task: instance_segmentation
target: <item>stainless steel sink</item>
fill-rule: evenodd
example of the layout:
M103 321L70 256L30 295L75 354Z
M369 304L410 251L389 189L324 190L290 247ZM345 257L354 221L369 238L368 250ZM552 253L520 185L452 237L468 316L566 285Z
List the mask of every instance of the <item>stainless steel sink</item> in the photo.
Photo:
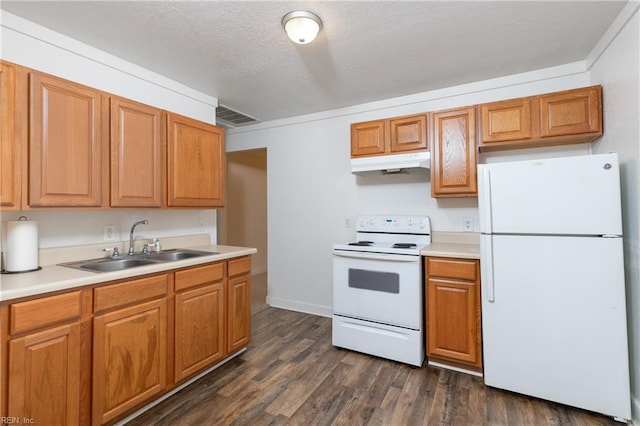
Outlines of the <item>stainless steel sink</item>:
M151 253L144 255L144 259L148 259L164 261L173 261L203 256L206 255L218 254L219 253L205 252L193 250L168 250L158 253Z
M121 270L139 266L161 263L153 260L137 259L114 259L110 260L90 261L84 264L80 265L80 269L86 269L98 272L108 272Z
M218 252L209 252L196 250L182 249L173 249L164 251L157 253L150 253L130 255L124 255L114 258L103 258L70 262L60 264L58 265L83 270L87 270L95 272L110 272L123 270L140 266L165 263L174 261L218 254Z

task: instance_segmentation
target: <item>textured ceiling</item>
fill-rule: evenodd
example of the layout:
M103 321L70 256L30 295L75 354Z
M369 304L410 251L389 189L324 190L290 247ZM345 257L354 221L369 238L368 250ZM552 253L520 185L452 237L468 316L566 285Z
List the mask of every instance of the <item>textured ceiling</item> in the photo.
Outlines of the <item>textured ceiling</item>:
M264 121L332 109L577 61L585 58L624 6L625 1L411 1L318 1L314 2L246 1L169 2L129 1L39 2L2 0L0 8L166 76L219 99L220 103ZM299 9L311 10L322 18L324 26L316 41L308 45L297 45L289 41L281 26L281 19L287 12Z

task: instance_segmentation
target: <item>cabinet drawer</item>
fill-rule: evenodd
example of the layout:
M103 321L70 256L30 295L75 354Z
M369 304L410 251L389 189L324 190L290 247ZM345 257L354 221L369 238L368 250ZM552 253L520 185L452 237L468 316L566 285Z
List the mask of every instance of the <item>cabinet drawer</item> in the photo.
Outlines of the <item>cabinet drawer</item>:
M427 274L431 277L444 277L475 281L477 278L477 260L471 260L447 258L431 258L427 257Z
M215 282L222 280L224 277L224 263L222 262L217 263L181 271L175 273L175 290L177 291L203 284Z
M157 297L164 296L167 292L168 275L164 274L125 282L118 284L114 284L94 289L94 312L98 312L104 310L126 305L137 302Z
M81 291L72 292L13 304L10 307L10 332L13 334L22 332L55 323L72 320L80 317L81 311Z
M240 258L234 259L228 261L228 276L232 277L243 274L250 274L251 268L251 260L249 256L245 256Z

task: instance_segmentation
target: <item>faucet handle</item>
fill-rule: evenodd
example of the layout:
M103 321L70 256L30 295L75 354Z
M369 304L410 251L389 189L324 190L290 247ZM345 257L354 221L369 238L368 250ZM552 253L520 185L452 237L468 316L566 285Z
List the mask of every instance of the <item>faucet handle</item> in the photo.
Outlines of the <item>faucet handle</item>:
M149 252L149 244L144 243L146 244L143 245L142 254L148 254Z
M111 257L114 258L118 257L120 254L118 246L111 248L105 248L101 250L108 253L111 253Z

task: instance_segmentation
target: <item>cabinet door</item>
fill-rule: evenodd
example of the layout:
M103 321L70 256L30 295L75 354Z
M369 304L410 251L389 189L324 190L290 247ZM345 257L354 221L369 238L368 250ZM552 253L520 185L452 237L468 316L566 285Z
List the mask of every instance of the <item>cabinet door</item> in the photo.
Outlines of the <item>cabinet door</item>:
M428 148L427 131L427 115L419 115L417 116L399 118L390 120L390 151L393 153L426 149Z
M373 155L385 154L386 134L385 120L378 120L369 122L355 123L351 124L351 157Z
M248 274L234 278L228 279L228 301L227 305L228 321L228 353L234 352L248 345L250 338L250 329L251 309L250 304L251 300L250 281L250 277Z
M120 98L112 97L110 101L110 120L111 130L110 134L111 168L111 206L120 207L161 207L162 201L162 131L161 110L135 102Z
M51 76L32 72L30 76L30 99L29 106L30 126L29 149L29 205L33 207L54 207L58 206L99 207L103 201L103 174L108 175L102 164L107 155L102 134L102 112L101 95L99 91Z
M540 110L540 128L542 137L564 136L587 133L602 134L602 113L601 86L590 87L543 95L539 96Z
M224 326L225 321L224 310L225 306L224 281L195 289L175 294L175 379L176 383L213 364L224 357L225 353Z
M167 117L168 132L167 161L167 206L172 207L223 207L224 145L224 129L215 126L168 112Z
M15 65L0 61L0 210L20 210L21 196L21 171L20 144L17 138L15 125L16 109L16 70Z
M476 283L463 281L429 277L427 283L427 351L428 355L471 364L479 366L481 357L478 346L477 339L478 330L477 311L479 302Z
M523 98L484 104L481 107L482 138L481 143L486 144L510 141L528 141L532 136L532 117L531 98Z
M35 424L72 425L79 423L80 400L80 324L70 324L24 336L9 342L9 361L10 379L8 383L8 415L32 419Z
M140 404L163 392L167 384L166 358L167 354L167 315L166 300L162 299L136 305L94 317L94 327L93 404L93 423L102 424L113 419Z
M475 134L475 107L464 108L433 113L431 191L433 197L477 197L476 147Z

